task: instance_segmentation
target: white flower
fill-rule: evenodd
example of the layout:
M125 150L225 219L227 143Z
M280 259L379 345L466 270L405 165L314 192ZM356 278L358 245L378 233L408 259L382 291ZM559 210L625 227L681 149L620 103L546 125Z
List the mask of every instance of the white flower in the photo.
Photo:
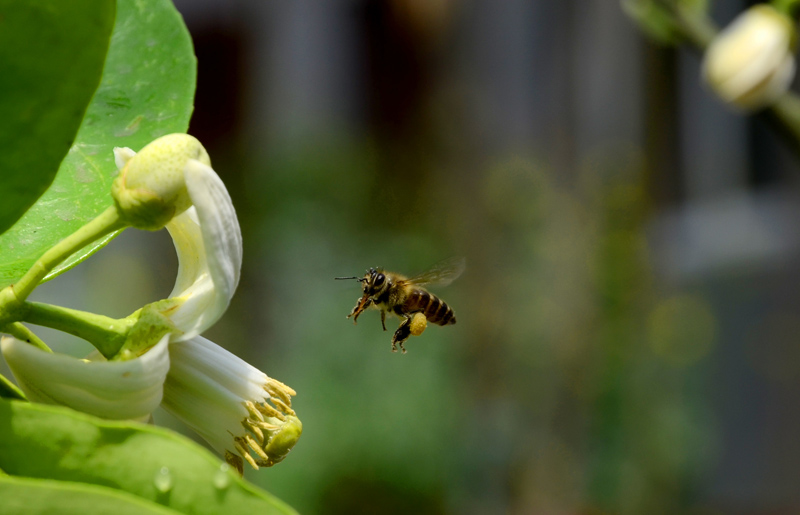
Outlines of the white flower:
M210 341L198 336L224 313L238 284L242 259L242 238L236 214L226 188L212 168L198 161L189 158L183 171L192 206L165 225L174 241L179 261L179 272L170 299L177 303L162 311L179 331L170 338L171 367L164 384L163 407L195 430L232 464L241 470L244 459L255 468L272 465L282 460L299 438L302 427L291 407L292 390ZM135 155L129 149L118 149L117 155L122 164Z
M77 410L109 419L145 419L162 401L162 386L170 366L167 334L159 342L141 357L126 361L87 361L60 354L49 353L12 337L3 337L0 343L3 354L20 387L31 401L49 404L65 405Z
M217 321L225 311L238 284L242 260L242 237L236 214L225 186L208 163L207 154L196 149L195 140L174 135L160 139L144 148L150 151L145 160L137 160L139 155L127 148L114 148L116 164L128 178L120 182L129 189L121 197L136 200L127 207L139 208L137 202L154 191L165 197L187 195L192 204L166 223L178 255L180 269L170 299L149 305L164 315L175 330L137 358L125 361L91 362L45 352L12 338L2 340L2 351L20 385L31 400L61 404L106 418L145 418L160 404L195 430L241 471L244 459L255 468L272 465L282 460L300 437L302 426L291 407L291 397L295 392L224 349L198 335ZM167 169L156 181L150 181L143 166L159 167L164 159ZM178 142L177 157L168 152L167 143ZM145 322L143 334L147 334L152 319L138 319ZM201 161L191 157L191 151L206 156ZM135 216L145 221L149 215L137 211Z
M165 224L173 239L179 262L178 276L170 297L181 302L179 306L165 313L183 334L172 339L176 341L192 338L214 324L225 311L238 284L242 260L242 237L234 207L224 184L211 167L195 159L186 159L183 169L183 177L192 206ZM128 148L114 148L117 167L124 168L137 154Z
M291 407L291 396L296 394L291 388L269 377L243 360L205 338L197 337L170 344L171 367L164 385L163 407L191 427L230 462L242 470L242 458L255 468L272 465L282 460L291 449L302 431L302 426Z
M167 316L179 332L169 335L138 357L123 361L87 361L60 354L48 353L12 338L3 338L2 353L24 392L33 400L64 405L77 410L112 419L145 419L159 405L169 362L167 340L178 341L193 337L209 327L224 313L238 283L242 256L241 235L234 208L222 182L211 167L192 159L183 159L183 179L193 206L168 223L179 256L179 271ZM130 149L117 147L114 151L117 167L124 168L137 154Z
M791 51L791 47L794 31L792 21L769 6L760 3L741 14L713 40L706 51L703 64L703 74L706 81L721 99L741 109L754 110L768 106L788 90L795 73L795 61Z

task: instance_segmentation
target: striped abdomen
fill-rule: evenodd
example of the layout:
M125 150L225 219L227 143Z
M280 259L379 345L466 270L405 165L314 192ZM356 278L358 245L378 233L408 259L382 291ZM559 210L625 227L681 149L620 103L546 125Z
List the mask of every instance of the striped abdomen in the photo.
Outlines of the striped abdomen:
M418 312L422 312L427 318L428 322L443 326L456 323L456 319L453 311L444 301L424 290L413 290L409 295L402 307L403 313L408 314Z

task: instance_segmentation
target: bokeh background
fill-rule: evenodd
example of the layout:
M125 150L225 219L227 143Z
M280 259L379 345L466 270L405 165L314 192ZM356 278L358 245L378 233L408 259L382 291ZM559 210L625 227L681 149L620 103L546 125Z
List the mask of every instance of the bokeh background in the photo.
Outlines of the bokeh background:
M266 2L258 0L176 0L194 39L200 72L191 132L205 144L237 207L244 237L242 281L230 310L207 336L298 391L295 406L304 424L304 435L284 463L246 476L307 514L800 514L800 257L798 159L762 119L741 117L720 104L700 85L697 54L649 43L614 0L366 0ZM36 298L119 317L170 293L177 264L168 234L129 231L87 262L37 291ZM391 332L382 332L377 312L364 313L356 327L346 317L360 292L355 282L333 281L334 276L359 275L371 265L412 274L443 258L466 256L468 271L450 287L432 290L456 309L458 325L433 327L407 343L408 355L390 353ZM728 22L747 2L717 0L712 8L718 24ZM41 331L48 341L85 354L65 336ZM156 413L157 422L192 434L165 413Z

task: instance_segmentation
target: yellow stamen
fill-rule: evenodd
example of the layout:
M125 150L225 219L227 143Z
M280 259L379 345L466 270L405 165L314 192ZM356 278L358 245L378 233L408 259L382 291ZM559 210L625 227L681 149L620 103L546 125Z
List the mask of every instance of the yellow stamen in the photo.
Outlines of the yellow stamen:
M277 430L281 427L280 426L274 425L267 422L258 422L252 421L252 425L265 430L272 431Z
M259 404L255 407L262 413L268 417L272 417L280 419L281 421L285 421L285 416L280 412L268 404L264 403L265 404Z
M291 396L295 396L297 395L296 391L287 385L277 380L270 378L268 382L272 383L279 387Z
M242 442L243 438L239 437L234 437L234 445L236 449L240 454L256 471L259 467L247 449Z
M264 420L262 415L258 410L253 402L248 400L243 403L251 416L258 419L262 421Z
M260 445L263 445L265 441L264 434L258 426L254 425L252 419L244 418L241 423L245 430L254 434Z
M281 399L285 404L291 405L291 398L288 392L283 389L272 384L267 383L264 387L264 390L272 397L277 397Z
M282 411L290 415L296 415L294 411L288 406L281 401L281 400L274 398L270 400Z
M265 453L263 449L254 438L250 435L245 435L244 438L248 445L261 459L265 460L269 460L269 456Z

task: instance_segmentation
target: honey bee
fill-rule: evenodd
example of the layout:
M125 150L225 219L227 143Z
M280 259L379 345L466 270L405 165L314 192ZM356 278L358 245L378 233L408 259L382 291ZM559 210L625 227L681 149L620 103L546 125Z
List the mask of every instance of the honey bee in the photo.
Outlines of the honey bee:
M464 258L452 258L435 264L426 271L410 278L378 268L369 268L363 277L336 277L337 280L355 279L363 283L363 293L347 318L352 317L355 324L359 315L365 310L372 307L380 310L383 330L386 331L385 321L387 312L402 319L391 340L392 352L396 352L398 345L405 354L404 342L412 335L420 336L429 322L442 326L456 324L456 318L452 309L441 299L426 290L423 286L437 285L446 286L461 275L466 266Z

